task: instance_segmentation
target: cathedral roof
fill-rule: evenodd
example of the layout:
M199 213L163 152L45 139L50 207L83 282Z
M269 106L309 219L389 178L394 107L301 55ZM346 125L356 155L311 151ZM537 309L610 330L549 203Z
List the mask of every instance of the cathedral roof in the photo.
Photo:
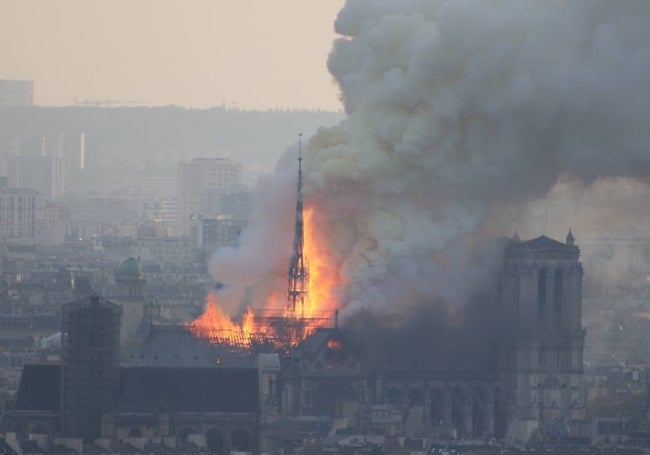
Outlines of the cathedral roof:
M120 391L117 409L123 412L129 412L167 410L177 412L227 412L232 413L257 412L259 407L258 392L258 370L254 368L124 368L121 375Z
M520 243L522 246L526 246L532 248L538 249L545 248L564 248L568 245L543 235L536 238Z
M579 250L578 246L566 244L543 235L536 238L526 241L521 242L513 241L507 246L506 253L507 257L552 258L577 259L579 255Z
M258 374L256 368L208 368L128 367L120 369L120 384L117 405L118 411L131 412L150 412L158 410L167 410L181 412L229 412L233 413L258 411ZM14 411L60 412L60 382L61 372L59 364L28 364L24 366L16 398Z
M226 368L243 367L253 367L254 359L248 350L234 348L229 346L215 345L193 335L186 327L179 325L152 325L144 342L138 352L134 353L129 362L129 366L138 367L211 367L218 366Z

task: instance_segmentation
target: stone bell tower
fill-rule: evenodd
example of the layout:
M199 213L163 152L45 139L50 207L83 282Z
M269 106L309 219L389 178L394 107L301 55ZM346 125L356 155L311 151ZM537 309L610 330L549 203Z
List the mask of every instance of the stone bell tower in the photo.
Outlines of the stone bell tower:
M507 405L509 416L507 439L526 443L534 433L543 438L547 434L556 436L570 434L572 424L584 418L585 397L582 385L583 369L583 353L585 333L581 323L582 303L582 266L579 260L579 249L570 230L564 243L542 236L525 242L512 240L506 248L500 286L499 312L503 330L499 351L499 369L504 389L510 392Z

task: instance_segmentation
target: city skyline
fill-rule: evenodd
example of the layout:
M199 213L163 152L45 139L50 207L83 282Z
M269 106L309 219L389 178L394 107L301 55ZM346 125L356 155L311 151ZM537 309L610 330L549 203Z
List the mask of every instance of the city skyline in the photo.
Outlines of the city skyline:
M102 0L90 3L79 0L13 2L0 0L3 13L0 19L0 52L5 56L0 63L0 78L33 80L35 105L59 106L88 102L103 102L109 105L144 106L171 105L199 108L218 106L243 109L303 109L342 110L337 89L327 69L327 58L336 37L333 23L344 0L319 0L307 3L296 0L283 0L271 3L239 4L220 1L198 0L189 4L175 0L130 2Z

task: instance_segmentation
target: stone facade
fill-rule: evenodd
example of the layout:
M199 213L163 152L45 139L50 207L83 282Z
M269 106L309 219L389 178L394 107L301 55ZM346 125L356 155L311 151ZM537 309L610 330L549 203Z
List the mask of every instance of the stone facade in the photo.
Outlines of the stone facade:
M585 417L585 396L582 384L583 370L583 355L585 332L581 323L582 301L582 267L579 261L579 251L570 233L565 244L543 237L526 242L511 243L506 250L501 286L500 312L504 330L499 356L499 371L504 388L510 391L508 437L517 441L526 441L536 427L544 431L553 431L554 425L566 426Z

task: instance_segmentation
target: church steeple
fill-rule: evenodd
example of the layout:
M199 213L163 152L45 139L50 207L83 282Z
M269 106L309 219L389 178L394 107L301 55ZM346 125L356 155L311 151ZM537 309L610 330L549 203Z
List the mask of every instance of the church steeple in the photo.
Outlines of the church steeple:
M304 316L304 306L308 290L308 268L304 254L304 230L303 211L302 188L302 155L301 151L302 143L302 134L299 134L298 178L297 189L297 198L293 247L293 251L288 274L289 278L288 289L288 307L292 316Z

